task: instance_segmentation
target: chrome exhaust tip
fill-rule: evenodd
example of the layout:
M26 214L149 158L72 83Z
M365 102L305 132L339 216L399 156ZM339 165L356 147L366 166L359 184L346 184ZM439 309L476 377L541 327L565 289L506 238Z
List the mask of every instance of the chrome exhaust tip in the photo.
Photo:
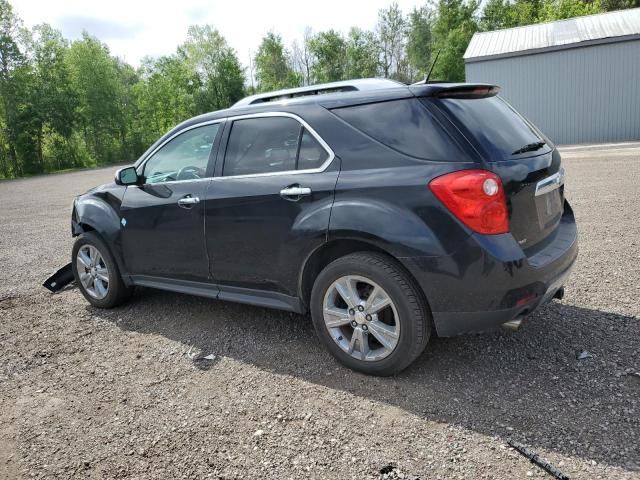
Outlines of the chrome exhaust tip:
M510 331L517 331L519 328L522 322L522 317L518 317L518 318L508 321L502 324L501 326L506 329Z

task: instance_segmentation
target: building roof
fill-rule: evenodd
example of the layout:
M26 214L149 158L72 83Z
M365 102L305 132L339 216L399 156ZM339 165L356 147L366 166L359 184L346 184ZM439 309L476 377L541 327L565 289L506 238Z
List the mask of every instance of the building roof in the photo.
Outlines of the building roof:
M468 63L503 57L517 56L553 50L559 50L615 41L620 41L640 38L640 8L631 9L574 18L559 21L537 24L495 31L475 33L464 55L465 62Z

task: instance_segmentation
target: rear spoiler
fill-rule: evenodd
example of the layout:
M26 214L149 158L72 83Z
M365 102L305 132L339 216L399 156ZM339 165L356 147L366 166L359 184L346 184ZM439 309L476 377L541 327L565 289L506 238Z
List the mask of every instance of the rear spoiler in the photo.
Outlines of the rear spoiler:
M415 96L424 97L449 98L458 99L473 99L493 97L501 90L499 86L488 84L472 84L468 83L448 84L428 84L421 83L414 84L409 87Z

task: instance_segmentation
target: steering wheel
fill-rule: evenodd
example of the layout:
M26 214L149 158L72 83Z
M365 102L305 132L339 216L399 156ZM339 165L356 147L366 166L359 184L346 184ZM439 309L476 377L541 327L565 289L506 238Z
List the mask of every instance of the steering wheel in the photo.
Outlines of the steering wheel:
M176 180L198 179L203 177L204 172L200 167L194 166L185 166L179 170L176 176Z

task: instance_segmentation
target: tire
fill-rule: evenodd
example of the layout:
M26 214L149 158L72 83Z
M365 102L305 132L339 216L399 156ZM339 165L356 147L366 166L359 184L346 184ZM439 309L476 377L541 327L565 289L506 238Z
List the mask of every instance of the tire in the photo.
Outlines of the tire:
M95 307L107 309L115 307L127 301L133 293L133 287L127 287L124 283L114 258L106 245L94 231L82 233L76 240L72 250L72 269L77 286L89 303ZM109 278L107 283L96 277L93 281L93 287L87 287L83 281L87 275L94 275L86 272L92 268L87 269L78 257L79 251L86 253L92 249L97 250L100 259L96 268L96 272L100 271L103 277ZM84 272L79 272L79 268L84 268ZM81 258L86 260L86 255ZM106 276L104 273L106 268Z
M402 267L393 259L385 255L372 252L359 252L339 258L324 268L315 280L311 295L311 315L317 335L336 359L349 368L371 375L387 376L395 374L406 368L423 352L430 337L432 320L430 313L422 294ZM358 316L358 306L352 309L339 291L345 291L345 285L354 287L351 297L361 304L365 310ZM374 315L375 307L385 304L385 299L391 303ZM380 333L394 330L395 336L384 334L379 342ZM345 306L349 319L348 325L341 325L345 320ZM330 313L326 316L332 327L325 320L325 306ZM375 297L370 305L369 300L372 295ZM380 330L381 322L385 324Z

